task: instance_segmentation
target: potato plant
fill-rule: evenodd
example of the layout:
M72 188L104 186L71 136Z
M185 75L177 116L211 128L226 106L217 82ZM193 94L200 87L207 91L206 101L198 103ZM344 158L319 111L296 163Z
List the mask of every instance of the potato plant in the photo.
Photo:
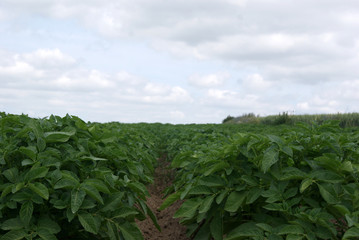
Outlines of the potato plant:
M168 196L161 207L163 209L179 199L185 200L180 209L175 213L175 217L188 227L188 235L193 239L237 240L242 239L271 240L359 239L359 174L359 157L358 132L351 132L341 129L336 122L320 125L299 125L295 128L278 129L265 127L261 133L239 132L229 134L224 131L198 133L198 128L187 129L187 134L181 134L168 141L171 148L177 150L171 165L179 171L174 186L167 190ZM174 142L178 147L171 146Z
M150 139L155 139L149 132L139 131L130 126L117 124L88 124L76 117L67 115L64 119L53 115L48 119L32 119L24 115L20 116L1 114L0 121L0 188L1 192L0 205L0 240L41 239L45 240L62 239L143 239L140 231L135 224L135 219L142 220L149 216L157 225L155 216L145 202L145 198L148 194L145 185L152 181L153 164L156 158Z

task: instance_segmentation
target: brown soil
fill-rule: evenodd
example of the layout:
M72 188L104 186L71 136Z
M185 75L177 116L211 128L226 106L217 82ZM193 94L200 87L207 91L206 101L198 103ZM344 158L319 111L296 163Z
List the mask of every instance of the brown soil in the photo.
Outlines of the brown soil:
M169 167L169 163L165 160L166 156L164 154L159 160L159 166L155 169L154 182L152 185L148 186L148 190L151 196L147 198L147 204L151 209L156 216L162 231L160 233L154 225L150 217L143 221L137 223L137 224L142 232L145 240L189 240L186 236L186 228L178 223L178 219L174 219L173 216L180 206L182 202L177 202L165 209L161 211L157 210L161 205L163 201L163 192L166 188L172 184L174 176L174 172Z

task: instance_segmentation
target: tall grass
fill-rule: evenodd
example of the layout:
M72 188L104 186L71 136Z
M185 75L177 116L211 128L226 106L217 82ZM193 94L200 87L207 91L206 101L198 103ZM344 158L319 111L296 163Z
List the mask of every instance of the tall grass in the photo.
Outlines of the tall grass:
M231 119L228 123L253 123L269 125L278 125L282 124L293 125L299 122L310 123L316 123L320 124L326 121L334 120L339 121L340 127L359 127L359 113L347 113L325 114L313 114L295 115L291 115L286 112L284 112L277 115L272 115L264 117L256 116L253 114L243 114L242 116Z

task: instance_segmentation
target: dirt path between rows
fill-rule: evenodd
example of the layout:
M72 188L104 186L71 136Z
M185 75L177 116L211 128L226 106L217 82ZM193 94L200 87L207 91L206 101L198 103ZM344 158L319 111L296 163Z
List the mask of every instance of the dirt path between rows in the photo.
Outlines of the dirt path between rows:
M154 183L147 188L151 196L147 198L147 204L151 209L156 216L162 231L160 233L149 218L143 221L137 223L137 224L142 232L145 240L189 240L186 236L186 228L179 224L178 219L173 218L174 213L177 211L181 204L179 201L164 210L160 211L158 209L161 205L163 201L163 196L162 192L169 186L172 184L174 178L174 174L173 170L168 167L170 163L166 161L166 157L164 154L159 160L159 165L155 170L154 179Z

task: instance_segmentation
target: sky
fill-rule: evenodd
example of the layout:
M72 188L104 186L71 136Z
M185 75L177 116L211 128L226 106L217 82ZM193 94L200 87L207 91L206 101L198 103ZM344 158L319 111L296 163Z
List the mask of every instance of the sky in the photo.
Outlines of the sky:
M15 114L27 114L32 117L75 115L86 121L107 122L111 121L128 122L199 123L219 123L229 115L239 116L245 113L254 113L263 116L287 112L291 114L336 113L359 112L359 0L145 0L0 0L0 111Z

